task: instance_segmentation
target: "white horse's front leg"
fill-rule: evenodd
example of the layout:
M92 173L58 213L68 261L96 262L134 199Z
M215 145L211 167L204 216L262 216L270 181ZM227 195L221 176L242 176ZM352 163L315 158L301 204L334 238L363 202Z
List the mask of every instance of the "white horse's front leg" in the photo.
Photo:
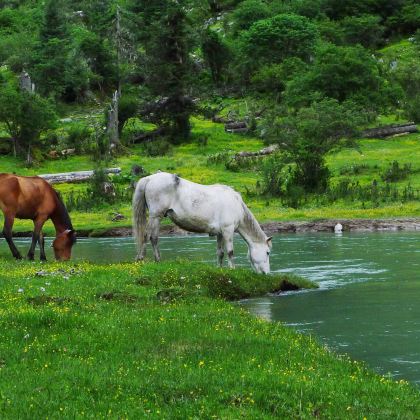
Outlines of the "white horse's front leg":
M219 268L223 266L224 254L224 242L223 235L219 234L217 236L217 254Z
M148 227L148 232L153 249L155 260L156 262L160 262L161 259L158 244L160 225L160 217L151 217L149 218Z
M235 268L234 259L234 254L233 239L234 233L233 229L232 231L228 230L230 231L224 231L223 234L223 238L225 245L226 250L228 257L228 264L229 268Z

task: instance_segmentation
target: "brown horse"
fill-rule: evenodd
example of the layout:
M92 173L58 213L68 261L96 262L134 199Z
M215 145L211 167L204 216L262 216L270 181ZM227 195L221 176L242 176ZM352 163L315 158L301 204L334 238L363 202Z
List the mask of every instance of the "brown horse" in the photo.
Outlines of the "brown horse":
M34 228L31 247L28 253L28 259L33 260L36 246L39 242L40 250L40 257L42 261L46 261L42 228L47 220L51 218L56 230L56 237L53 243L55 258L62 261L70 259L72 247L77 239L68 213L58 193L52 188L48 182L39 177L23 177L10 174L0 174L0 208L3 212L5 217L3 233L13 255L17 260L22 258L13 241L12 236L12 230L15 218L33 220L34 224Z

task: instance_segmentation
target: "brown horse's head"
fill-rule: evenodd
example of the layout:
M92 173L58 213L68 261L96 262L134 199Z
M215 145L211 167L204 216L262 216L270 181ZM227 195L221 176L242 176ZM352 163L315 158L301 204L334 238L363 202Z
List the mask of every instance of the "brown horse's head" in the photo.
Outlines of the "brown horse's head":
M74 230L67 229L63 232L57 235L52 245L54 250L55 257L57 261L66 261L70 259L73 245L76 241L76 234Z

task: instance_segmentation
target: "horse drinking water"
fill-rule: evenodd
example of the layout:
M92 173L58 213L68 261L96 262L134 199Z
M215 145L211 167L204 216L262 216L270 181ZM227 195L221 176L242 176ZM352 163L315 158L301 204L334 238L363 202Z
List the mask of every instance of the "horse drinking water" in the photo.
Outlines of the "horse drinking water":
M14 244L12 237L12 230L15 218L33 220L34 224L34 229L32 239L32 243L28 255L28 259L33 260L36 246L39 242L41 260L46 260L42 228L45 222L50 218L56 228L56 237L53 243L55 258L62 261L71 259L71 251L76 239L76 235L74 230L67 210L57 192L44 179L37 177L22 177L10 174L0 174L0 208L4 215L4 225L3 234L15 259L21 259L21 255Z
M234 267L233 237L235 232L239 233L248 245L248 256L252 266L258 273L270 273L269 256L272 245L271 238L266 236L255 218L247 207L238 193L228 186L220 185L212 185L208 186L197 184L168 173L162 172L143 178L138 182L133 199L133 230L137 241L138 249L137 260L143 260L146 252L146 243L150 239L154 252L155 261L160 261L160 254L158 246L158 239L160 222L163 217L168 217L178 226L188 231L198 233L206 233L217 236L217 249L218 263L222 267L224 256L224 248L227 252L229 267ZM149 219L147 222L147 208L149 212Z

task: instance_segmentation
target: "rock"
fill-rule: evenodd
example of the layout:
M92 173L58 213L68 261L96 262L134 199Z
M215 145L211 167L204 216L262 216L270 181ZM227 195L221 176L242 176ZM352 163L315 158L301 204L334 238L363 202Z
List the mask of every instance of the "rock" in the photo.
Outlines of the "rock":
M114 185L110 182L104 182L101 187L103 193L108 196L115 196L116 194Z
M141 166L136 164L132 166L131 170L131 174L134 176L139 176L145 173L145 169Z
M123 215L119 213L114 213L114 217L113 215L112 220L114 222L124 220L126 220L126 217Z

